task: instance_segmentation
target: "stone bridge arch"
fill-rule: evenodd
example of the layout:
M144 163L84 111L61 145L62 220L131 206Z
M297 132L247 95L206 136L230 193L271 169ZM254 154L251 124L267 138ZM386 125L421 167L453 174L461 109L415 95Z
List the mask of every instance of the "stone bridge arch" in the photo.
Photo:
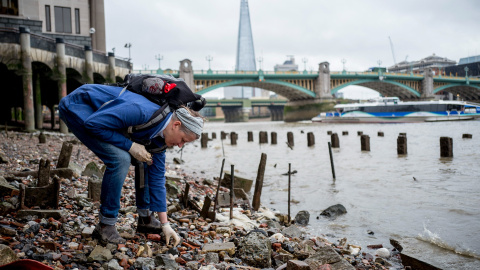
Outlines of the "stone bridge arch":
M396 96L403 100L408 100L417 99L422 95L418 91L404 84L394 81L366 79L359 80L354 80L347 83L341 85L331 90L332 96L340 90L348 86L354 85L363 86L371 89L377 91L384 96Z
M266 80L248 79L244 79L240 80L234 80L219 82L211 86L206 87L196 93L201 94L201 95L222 87L237 86L242 86L259 88L271 91L276 93L290 100L306 100L316 98L316 94L308 89L285 81L277 80L272 80L264 81ZM199 81L195 81L196 88L203 86L204 85L199 85Z

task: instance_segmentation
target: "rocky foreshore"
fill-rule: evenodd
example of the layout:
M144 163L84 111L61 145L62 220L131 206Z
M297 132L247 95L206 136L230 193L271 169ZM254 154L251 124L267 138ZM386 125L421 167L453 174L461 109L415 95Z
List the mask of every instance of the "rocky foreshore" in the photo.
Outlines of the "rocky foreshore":
M180 166L169 162L172 158L167 154L167 181L169 220L182 239L178 246L166 246L162 233L154 234L136 233L136 211L133 167L125 180L118 226L120 234L127 240L126 244L104 246L92 237L93 227L98 221L99 203L91 193L99 192L90 187L95 180L101 179L102 162L73 136L54 133L45 134L46 143L39 143L39 133L0 132L0 266L29 258L55 269L209 269L310 269L314 270L341 269L404 269L396 249L388 249L378 245L370 246L365 250L358 246L349 244L345 237L333 243L322 236L313 236L305 233L304 226L308 224L309 214L303 211L298 213L293 222L289 223L286 215L263 208L255 212L246 205L239 205L234 209L233 220L229 219L229 208L222 208L217 211L215 220L201 217L199 211L206 195L214 197L219 179L204 179L199 172L184 172ZM68 168L73 174L50 178L51 183L59 182L58 209L26 205L25 198L21 199L22 183L25 187L36 188L38 183L36 171L43 166L49 166L51 175L54 171L64 141L74 144ZM190 192L187 201L183 198L185 186L188 182ZM189 200L190 206L183 206ZM222 186L222 191L229 191Z

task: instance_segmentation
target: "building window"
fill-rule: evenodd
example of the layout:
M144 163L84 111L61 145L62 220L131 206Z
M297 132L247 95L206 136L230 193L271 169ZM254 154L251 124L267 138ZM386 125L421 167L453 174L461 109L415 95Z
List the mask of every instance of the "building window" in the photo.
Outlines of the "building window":
M71 8L55 6L55 31L59 33L72 33L71 16Z
M46 30L47 32L51 32L51 14L50 7L51 6L47 5L45 7L45 18L46 18L45 22L46 26Z
M0 14L10 15L14 15L18 16L18 0L1 0L0 3Z
M77 7L75 10L75 22L76 34L80 34L80 11Z

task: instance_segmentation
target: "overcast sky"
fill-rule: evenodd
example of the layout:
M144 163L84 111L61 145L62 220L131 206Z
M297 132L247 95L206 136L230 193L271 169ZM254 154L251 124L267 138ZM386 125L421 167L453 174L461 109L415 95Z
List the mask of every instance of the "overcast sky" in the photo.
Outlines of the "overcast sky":
M329 61L333 72L342 69L342 59L346 59L345 68L350 71L362 71L377 65L379 60L387 67L395 64L388 36L392 39L396 62L418 60L433 54L457 61L462 57L480 54L480 0L404 0L400 1L376 0L327 1L321 0L249 0L249 9L256 57L263 57L262 70L273 70L274 65L283 63L289 55L294 55L300 70L304 69L303 59L307 59L306 70L317 70L320 62ZM157 55L162 55L161 68L178 70L180 60L187 58L191 60L194 70L208 69L207 55L213 57L211 64L212 70L234 70L237 46L240 6L240 0L105 0L107 51L114 49L117 56L128 57L128 50L123 45L131 43L131 56L135 69L158 69Z

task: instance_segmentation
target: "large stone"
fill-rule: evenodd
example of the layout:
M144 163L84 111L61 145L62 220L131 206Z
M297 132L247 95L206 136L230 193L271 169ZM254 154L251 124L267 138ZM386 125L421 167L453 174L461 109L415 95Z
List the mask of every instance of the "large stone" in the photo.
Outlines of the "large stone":
M319 214L327 217L334 218L335 218L340 215L347 213L347 212L346 208L342 205L341 204L338 204L331 206L321 212L323 213Z
M295 223L300 225L304 225L304 226L308 225L309 221L310 215L308 211L299 211L295 217Z
M326 264L330 264L332 269L337 270L355 270L355 268L338 254L332 247L328 246L317 248L317 252L304 261L309 265L311 269L317 269L321 266Z
M109 261L106 268L108 270L124 270L124 268L120 266L117 260L115 259L113 259Z
M73 175L75 178L79 178L81 176L83 169L83 167L76 163L72 161L71 161L68 166L68 168L72 170L73 174Z
M43 218L47 219L51 217L57 220L61 219L63 217L67 216L68 214L66 211L62 210L19 210L16 217L19 218L23 218L29 216L36 216L39 218Z
M242 261L250 266L253 266L263 268L268 268L272 266L271 259L271 253L272 253L270 240L267 236L260 232L253 231L248 234L244 238L240 240L238 244L238 248L236 256L242 260Z
M253 184L253 180L248 179L240 177L236 175L234 175L234 188L240 188L244 190L244 191L248 193L251 189ZM230 188L231 184L231 176L229 172L224 172L224 177L221 182L221 185L225 187Z
M17 256L13 250L9 247L3 244L0 244L0 266L3 265L10 263L14 261L18 260Z
M208 264L215 264L219 263L219 257L218 253L210 252L206 254L205 261Z
M140 269L151 270L155 269L155 260L152 258L138 257L140 258L137 258L134 264L135 269ZM166 268L169 269L174 269L172 268Z
M208 243L203 246L202 252L205 253L214 252L218 253L219 252L224 251L231 255L231 256L235 254L235 244L232 242L228 242L224 243Z
M172 256L169 254L160 254L156 256L155 256L154 260L155 264L155 266L162 266L166 269L171 269L175 270L179 269L179 266Z
M281 231L282 234L288 237L295 238L300 238L302 235L302 231L296 225L292 225L292 226L287 227Z
M309 265L306 263L302 261L298 260L291 260L287 262L287 270L309 270L311 269Z
M103 174L102 170L98 167L96 163L92 161L93 162L88 163L85 168L83 172L82 171L82 176L85 176L90 177L94 175L101 179L103 178Z
M9 163L9 159L8 158L4 152L0 151L0 164L3 163Z
M0 177L4 179L0 182L0 197L17 195L19 194L19 190L16 188L10 185L5 179L6 178Z
M102 245L97 245L94 249L90 254L87 259L89 261L109 261L113 258L112 254L110 250L101 246Z

